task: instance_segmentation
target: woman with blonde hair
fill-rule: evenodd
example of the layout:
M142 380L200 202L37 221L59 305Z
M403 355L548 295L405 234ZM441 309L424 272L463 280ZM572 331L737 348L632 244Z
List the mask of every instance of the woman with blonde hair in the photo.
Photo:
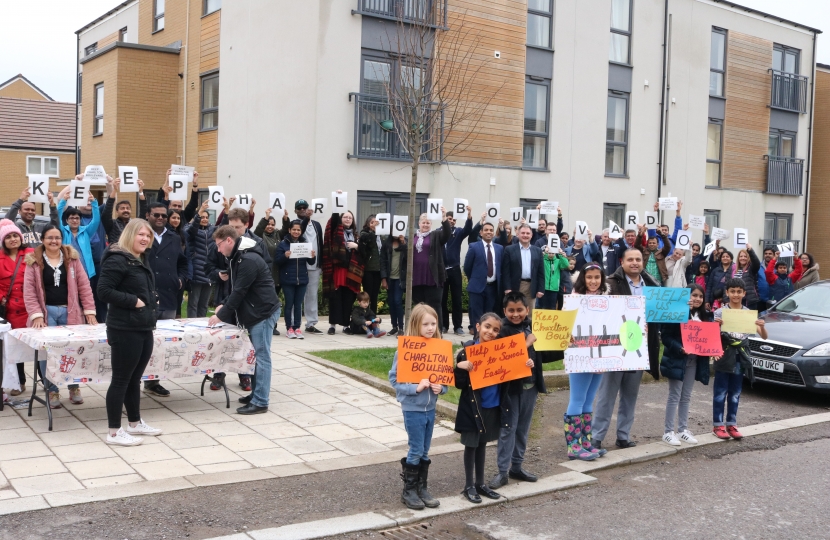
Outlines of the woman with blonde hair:
M757 287L758 273L761 268L761 263L751 245L747 243L745 249L741 249L737 255L735 269L732 276L734 278L739 278L744 281L746 293L744 303L747 308L753 310L757 309L759 298Z
M438 320L442 321L442 305L443 287L446 280L446 269L444 261L444 245L451 239L452 231L444 207L441 206L441 227L435 230L431 230L432 224L426 212L419 217L418 228L411 237L413 244L412 306L423 302L433 308L438 316ZM406 283L407 261L406 256L401 256L401 284Z

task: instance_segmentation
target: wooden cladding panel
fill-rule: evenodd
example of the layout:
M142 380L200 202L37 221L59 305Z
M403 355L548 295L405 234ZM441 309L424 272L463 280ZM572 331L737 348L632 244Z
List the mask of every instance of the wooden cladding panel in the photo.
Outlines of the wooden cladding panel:
M203 72L219 68L219 52L220 24L221 10L213 13L205 17L201 20L200 43L200 72Z
M202 132L198 133L198 160L196 168L199 174L200 185L216 185L217 158L218 150L218 130Z
M830 72L817 68L815 78L815 100L813 148L810 187L807 250L814 255L825 275L830 269L830 238L827 233L830 229L830 214L827 210L830 206Z
M763 157L768 152L769 119L770 115L768 106L770 93L771 77L768 71L772 65L773 42L749 35L730 31L728 37L726 81L726 102L723 137L723 163L722 186L726 188L746 189L764 191L766 187L767 163Z

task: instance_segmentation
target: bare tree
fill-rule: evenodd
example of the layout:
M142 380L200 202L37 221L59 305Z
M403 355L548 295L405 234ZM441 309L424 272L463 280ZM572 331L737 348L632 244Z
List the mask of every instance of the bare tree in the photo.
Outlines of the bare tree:
M393 31L387 31L384 48L398 57L399 73L376 74L376 79L382 81L387 102L380 110L376 106L369 112L385 131L394 131L400 146L400 155L410 159L411 177L408 224L411 231L418 226L416 211L416 190L420 163L440 164L465 151L475 140L479 131L478 126L487 108L503 85L489 84L483 71L490 59L481 49L479 31L465 25L465 14L455 14L447 27L446 7L442 0L408 0L397 2L397 23ZM407 265L405 321L409 321L412 306L413 242L409 241L407 248ZM389 118L380 118L387 113Z

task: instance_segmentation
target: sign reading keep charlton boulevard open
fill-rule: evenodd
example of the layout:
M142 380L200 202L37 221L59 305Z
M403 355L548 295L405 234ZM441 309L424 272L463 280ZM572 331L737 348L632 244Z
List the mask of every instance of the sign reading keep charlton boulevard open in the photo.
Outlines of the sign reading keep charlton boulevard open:
M440 339L431 339L419 337L398 336L397 363L397 381L404 383L419 383L424 379L428 379L432 384L454 385L454 368L452 356L452 342Z

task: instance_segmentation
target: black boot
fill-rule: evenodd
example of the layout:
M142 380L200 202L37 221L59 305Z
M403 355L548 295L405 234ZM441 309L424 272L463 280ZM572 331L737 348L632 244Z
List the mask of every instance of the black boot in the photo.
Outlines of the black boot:
M440 505L440 501L433 498L431 494L428 491L428 473L431 462L430 460L421 459L419 466L419 479L417 493L420 498L426 507L431 508L435 508Z
M402 470L401 477L404 483L404 486L401 497L401 502L405 504L409 509L422 510L426 507L418 494L419 466L415 465L410 465L406 463L406 458L401 458Z

